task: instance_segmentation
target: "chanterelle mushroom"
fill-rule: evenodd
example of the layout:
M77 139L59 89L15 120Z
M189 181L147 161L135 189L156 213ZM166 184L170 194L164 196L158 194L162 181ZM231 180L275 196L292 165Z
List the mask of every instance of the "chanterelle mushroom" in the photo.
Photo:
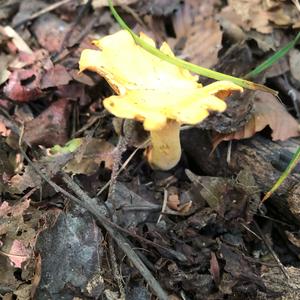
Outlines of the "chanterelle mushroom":
M151 144L146 151L147 158L152 168L167 170L175 166L181 158L181 148L179 135L181 124L195 124L200 122L208 116L210 111L223 112L226 108L226 103L216 95L221 91L242 91L243 89L235 84L228 81L219 81L203 87L198 81L198 76L194 76L188 71L173 65L151 54L136 44L131 35L125 29L94 42L101 50L84 49L79 62L81 72L86 69L97 72L106 79L117 95L106 98L103 102L105 108L117 117L135 119L143 122L145 130L150 131ZM163 43L160 50L171 56L175 56L167 44ZM155 46L154 41L142 33L140 37L149 44Z

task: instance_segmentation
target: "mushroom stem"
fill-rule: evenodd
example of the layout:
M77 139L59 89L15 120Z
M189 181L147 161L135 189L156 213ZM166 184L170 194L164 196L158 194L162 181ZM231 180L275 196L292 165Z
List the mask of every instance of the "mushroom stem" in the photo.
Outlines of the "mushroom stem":
M146 155L150 166L154 169L168 170L174 167L179 161L181 156L180 133L180 126L181 124L173 120L169 120L166 125L162 129L158 130L154 130L150 131L151 141L151 145L146 151Z

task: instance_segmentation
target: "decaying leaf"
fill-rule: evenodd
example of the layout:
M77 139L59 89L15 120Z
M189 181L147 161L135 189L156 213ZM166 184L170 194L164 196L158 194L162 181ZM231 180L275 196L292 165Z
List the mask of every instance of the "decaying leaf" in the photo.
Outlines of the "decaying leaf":
M259 190L257 186L254 178L250 170L244 170L240 172L235 180L219 177L197 176L189 170L185 170L187 175L197 189L198 193L207 203L211 209L227 220L233 220L237 217L242 218L248 223L252 221L253 217L257 210L260 202Z
M215 65L218 61L218 53L221 48L222 43L222 33L219 25L212 15L214 4L216 1L202 1L196 4L191 3L191 5L187 2L179 9L177 11L173 18L173 24L176 38L169 38L168 43L174 48L180 50L181 56L191 62L198 65L209 68Z
M253 136L257 132L261 131L268 125L272 130L272 139L276 141L277 140L281 140L281 141L289 139L289 138L299 136L300 130L298 122L290 115L282 104L272 95L261 92L257 92L254 101L254 111L252 116L248 122L239 130L235 132L228 134L219 134L215 135L213 142L213 148L215 149L220 142L224 141L237 140L249 138Z
M53 68L49 69L44 75L41 81L41 88L43 89L51 87L55 87L59 86L66 85L69 83L72 78L70 74L67 71L65 67L59 64L56 64Z
M41 75L40 69L34 67L31 69L19 69L15 70L9 75L9 79L8 83L4 86L4 92L9 99L20 102L27 102L35 100L43 94L39 86Z
M25 123L24 138L27 142L33 145L43 145L47 147L50 147L56 144L63 144L67 141L68 137L68 121L71 109L70 108L70 102L66 99L60 99L53 103L37 117L30 121Z
M35 21L32 27L32 29L40 45L51 53L60 51L65 35L69 31L70 25L53 14L44 14Z
M74 148L70 151L75 151L74 157L64 168L65 171L74 174L83 174L90 175L96 172L100 165L102 161L107 169L111 169L113 164L114 158L114 151L115 147L110 143L106 141L94 138L79 138L74 140L80 144L75 150ZM66 148L62 148L61 151L65 151ZM70 149L70 145L69 143L68 149Z
M10 179L9 184L9 192L18 194L21 193L27 189L36 187L40 188L43 182L41 177L38 175L33 167L28 164L24 169L23 173L17 174ZM48 156L44 157L38 161L33 163L35 166L37 168L50 179L58 173L66 164L73 156L73 153L67 153L63 154L59 154L54 156Z
M228 6L223 9L221 14L225 17L229 17L231 21L241 27L247 31L254 29L261 33L266 34L270 33L274 30L272 24L274 23L278 26L292 26L296 28L299 26L299 21L300 17L298 12L294 7L292 1L277 1L272 0L268 1L260 0L247 0L243 1L237 0L228 0Z
M292 49L289 54L289 61L290 69L291 73L296 80L300 83L300 71L299 73L300 67L300 51L296 49Z
M4 252L9 259L12 265L18 268L21 268L23 262L27 261L30 257L33 251L32 246L33 241L35 237L35 230L29 226L24 221L23 217L24 211L28 209L31 200L25 200L25 201L15 205L11 206L6 202L3 202L0 206L0 236L2 236L1 240L3 245L1 246L2 256Z

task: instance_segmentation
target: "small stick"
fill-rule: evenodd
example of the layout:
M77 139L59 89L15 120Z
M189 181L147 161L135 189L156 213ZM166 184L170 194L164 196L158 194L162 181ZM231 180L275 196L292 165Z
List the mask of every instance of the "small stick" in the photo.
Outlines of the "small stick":
M99 207L93 203L93 199L89 197L82 191L78 185L77 185L66 175L63 176L63 179L67 186L73 190L77 195L82 196L84 195L81 200L68 192L59 186L44 174L36 167L23 149L21 143L24 127L23 127L20 134L19 143L19 148L21 153L27 161L29 165L33 168L35 172L45 180L49 185L53 187L55 191L64 195L71 200L77 204L83 207L93 215L102 225L113 238L117 244L124 252L147 282L159 299L168 300L168 295L162 288L155 278L136 253L130 246L126 238L123 236L112 226L110 221L99 211Z

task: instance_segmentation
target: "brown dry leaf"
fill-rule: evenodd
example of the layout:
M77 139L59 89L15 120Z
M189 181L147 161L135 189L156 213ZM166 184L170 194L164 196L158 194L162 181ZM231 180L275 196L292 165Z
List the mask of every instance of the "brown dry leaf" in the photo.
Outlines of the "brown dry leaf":
M41 75L39 68L34 67L28 70L24 69L18 69L13 71L9 76L9 81L5 86L3 90L6 96L11 100L22 102L27 102L35 100L43 94L39 86Z
M225 17L225 16L230 17L231 21L242 27L244 30L249 31L250 29L254 29L263 34L271 33L273 30L272 24L274 23L279 26L291 26L295 27L299 22L300 16L296 9L291 1L255 0L246 0L242 1L238 0L228 0L228 7L223 8L221 15Z
M112 169L114 158L114 151L115 147L110 143L106 141L94 138L82 138L82 143L75 155L73 160L72 160L65 166L64 170L73 174L73 175L78 174L83 174L90 175L96 172L101 162L104 162L106 168Z
M169 190L169 196L168 194L167 204L168 208L179 213L176 214L180 215L184 215L187 214L190 210L192 206L192 201L189 201L185 203L181 203L180 197L176 188L172 187Z
M70 25L60 19L56 16L52 14L45 14L38 18L34 23L32 27L34 33L40 45L51 53L54 52L58 52L61 50L62 44L64 40L65 34L69 31Z
M45 111L44 111L38 116L34 119L30 121L25 123L24 140L31 144L36 144L43 145L47 147L50 147L56 144L64 144L68 139L68 127L70 111L70 102L66 99L61 99L51 104Z
M35 231L26 224L24 222L23 217L24 211L28 209L30 202L28 199L23 202L21 202L13 206L9 206L8 202L3 202L0 207L0 235L4 237L1 240L3 244L1 248L1 252L8 257L11 263L17 268L21 268L22 263L30 258L33 249L29 246L32 246L32 240L35 235Z
M245 30L249 31L251 29L255 29L259 32L266 34L271 33L273 29L269 24L268 14L265 8L263 8L262 3L263 0L248 0L244 1L234 0L228 0L228 7L226 7L222 10L221 14L225 13L227 17L231 15L231 21L235 22Z
M29 188L41 187L43 183L42 178L36 172L32 166L28 165L24 168L23 173L18 174L14 176L10 179L8 189L10 193L15 194L19 194L23 192ZM50 179L63 169L62 168L68 163L66 162L70 161L73 157L73 153L66 153L53 156L47 156L42 158L38 161L33 163L37 169L38 169Z
M190 5L188 2L178 10L173 18L173 23L176 39L173 38L167 39L172 48L179 49L183 58L188 60L195 64L197 64L208 68L214 66L218 61L218 51L221 49L222 33L219 25L212 15L214 5L217 1L216 0L207 2L204 1L195 6L192 0Z
M51 87L55 87L63 85L67 85L72 79L72 78L68 72L65 67L59 64L56 64L56 65L45 73L41 80L41 85L39 86L43 89Z
M272 95L262 92L256 92L254 100L254 112L252 116L246 125L239 130L233 133L227 134L218 134L214 137L213 144L213 149L215 149L220 142L224 141L237 140L249 138L253 136L257 132L261 131L268 125L272 130L272 140L281 140L281 141L289 139L289 138L299 136L300 132L300 128L298 123L287 111L284 106L280 103L278 99Z

